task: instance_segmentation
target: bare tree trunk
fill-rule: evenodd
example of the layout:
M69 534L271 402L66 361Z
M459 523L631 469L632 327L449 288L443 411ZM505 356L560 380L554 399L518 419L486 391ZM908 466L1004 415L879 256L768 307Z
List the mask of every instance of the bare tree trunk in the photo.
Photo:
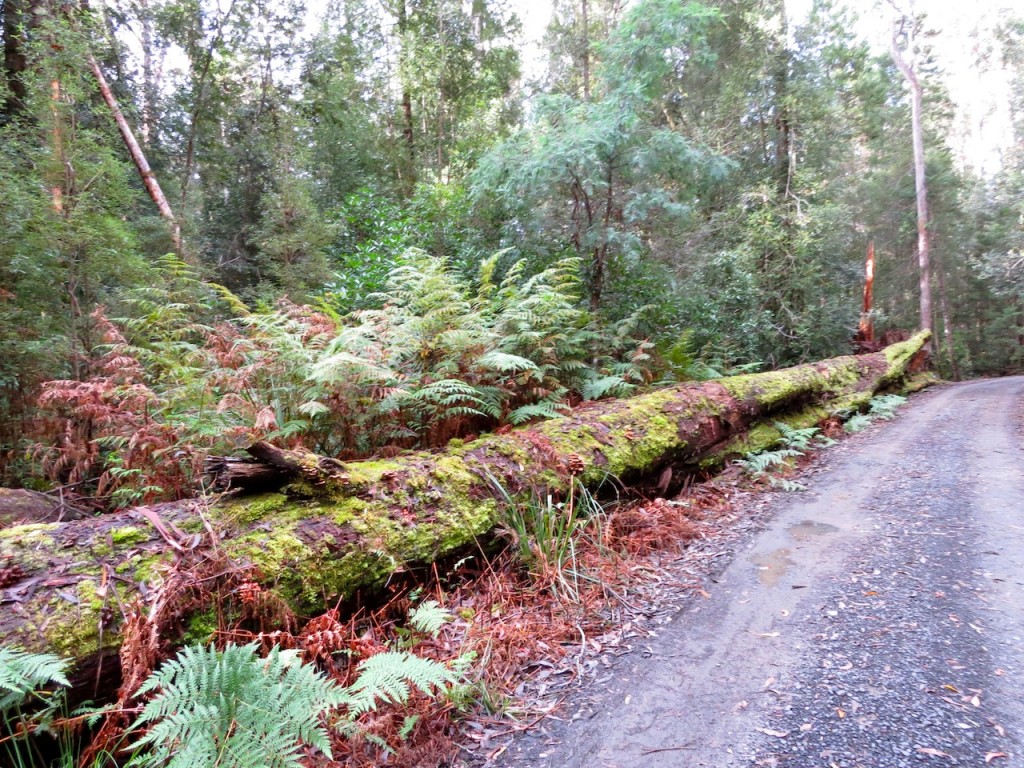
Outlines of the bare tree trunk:
M589 0L581 0L581 50L582 72L582 88L584 101L589 101L591 93L590 82L590 55L589 32Z
M23 75L27 68L27 58L25 52L24 27L29 26L32 20L31 2L24 0L3 0L3 23L4 73L10 95L3 107L3 114L7 117L12 117L24 110L27 93Z
M198 119L204 105L204 98L206 90L206 83L212 64L213 56L223 37L225 25L230 18L238 0L231 0L230 5L218 21L216 34L204 52L205 56L200 74L194 89L195 99L190 116L189 130L184 160L180 194L182 211L187 210L188 191L191 181L195 156L195 146L198 133Z
M408 166L403 182L407 191L410 195L416 182L414 122L411 93L408 82L408 74L409 56L407 36L408 30L408 12L406 0L397 0L397 20L400 39L399 66L399 74L402 90L403 137L407 154Z
M172 242L178 254L183 255L180 225L148 163L146 158L119 106L96 59L91 54L88 59L89 65L97 81L101 93L112 114L144 185L156 205L161 215L170 225Z
M139 0L141 30L140 34L143 56L142 66L143 72L142 94L143 98L141 124L142 144L148 148L154 139L156 123L157 95L156 73L153 61L152 39L153 29L153 18L148 0Z
M944 272L941 268L937 271L940 295L940 308L943 324L943 336L947 350L951 373L955 381L961 381L962 378L955 351L953 332Z
M65 199L66 195L72 195L74 183L74 169L65 149L63 118L61 107L62 91L60 80L55 76L50 81L50 106L52 123L51 130L51 137L54 155L61 168L60 172L54 174L50 189L53 207L55 212L62 216L68 215Z
M921 84L913 67L904 57L899 46L899 38L907 24L907 18L901 18L894 27L891 45L891 55L896 65L907 80L911 94L911 111L917 217L917 245L919 266L920 306L920 327L925 330L933 330L932 311L929 214L928 205L922 118L923 106L923 96ZM914 34L912 20L908 38L907 50L913 53Z
M596 313L600 310L603 293L609 248L608 233L615 214L614 201L614 159L609 159L607 163L606 176L606 196L602 221L604 231L601 244L594 248L592 255L592 269L589 307L591 312Z
M781 32L776 42L774 82L775 92L774 96L775 106L774 123L776 131L774 160L776 187L780 200L784 199L789 195L792 169L791 168L791 123L789 105L789 56L787 36L788 32L787 19L784 2L778 2L781 24Z
M445 76L446 54L444 18L445 9L444 4L440 3L437 10L438 18L438 39L440 50L440 61L438 83L438 99L436 160L437 164L437 173L440 175L445 163L444 143L445 139L445 111L446 107L445 90Z

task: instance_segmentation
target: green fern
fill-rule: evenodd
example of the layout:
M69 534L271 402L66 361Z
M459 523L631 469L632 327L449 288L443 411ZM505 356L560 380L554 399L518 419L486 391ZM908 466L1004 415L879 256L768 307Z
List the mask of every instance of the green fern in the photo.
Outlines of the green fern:
M776 421L774 424L781 434L780 442L787 448L801 452L810 449L815 438L818 437L820 430L816 427L812 427L800 429L791 427L783 422Z
M617 397L626 397L634 390L634 386L624 380L620 375L604 375L586 379L582 387L582 395L587 400L595 400L610 396Z
M24 768L48 765L27 735L33 733L48 732L54 735L62 764L69 764L73 761L74 737L67 729L58 730L53 727L53 718L64 711L65 700L64 689L70 685L65 673L69 662L50 654L33 653L14 648L0 647L0 764ZM61 686L56 690L51 690L52 686Z
M5 716L8 711L23 704L30 698L38 695L38 689L55 684L65 687L70 685L65 673L69 662L53 655L42 653L33 653L13 648L0 647L0 716Z
M781 477L769 475L768 480L771 486L787 492L798 492L806 490L806 486L804 484Z
M743 458L735 460L735 463L751 475L755 477L760 477L766 474L770 469L784 465L788 459L804 455L801 451L790 448L784 448L772 451L763 451L751 454Z
M773 450L766 450L750 454L734 462L755 479L767 479L770 485L789 492L805 490L805 486L797 482L772 474L772 470L786 466L790 460L802 456L813 447L823 447L833 442L821 437L818 427L795 428L777 420L773 425L780 432L780 437L775 444L782 446Z
M411 609L408 615L409 625L415 631L435 638L442 627L452 620L452 616L435 600L427 600Z
M507 417L509 423L517 426L536 419L550 419L562 417L564 412L569 409L568 405L559 401L544 400L539 402L521 406L513 410Z
M873 422L873 418L868 414L855 414L846 421L844 425L844 430L848 433L856 433L865 429Z
M420 657L406 651L386 651L372 656L361 662L358 668L360 673L353 685L343 691L343 703L353 717L376 709L380 701L400 704L407 702L414 688L431 695L435 690L446 690L459 681L460 673L436 661Z
M894 394L873 397L869 404L869 415L873 418L885 420L891 420L895 417L897 409L907 401L906 397Z
M177 768L299 768L301 745L308 745L330 756L329 738L320 716L346 702L343 689L300 661L297 651L274 648L266 658L258 658L256 645L229 646L223 651L200 647L186 647L177 658L162 665L140 688L139 695L156 691L133 727L150 729L135 745L145 751L132 760L132 765Z

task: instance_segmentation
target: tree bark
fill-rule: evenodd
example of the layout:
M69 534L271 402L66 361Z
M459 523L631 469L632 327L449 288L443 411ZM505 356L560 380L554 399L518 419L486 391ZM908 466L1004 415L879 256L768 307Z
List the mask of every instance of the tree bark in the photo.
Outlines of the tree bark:
M588 0L581 0L580 18L581 30L581 52L582 86L583 100L589 103L591 94L590 55L589 16L589 7Z
M33 23L32 3L28 0L3 0L3 29L4 71L9 93L9 97L3 107L2 114L8 119L25 110L27 92L24 77L28 65L26 53L25 30Z
M402 133L408 165L405 173L401 179L408 195L412 195L416 182L416 151L414 125L411 91L409 84L409 68L410 64L408 11L407 0L397 0L397 26L400 38L399 43L399 75L402 92Z
M944 271L940 262L937 272L939 288L940 309L943 323L943 336L950 365L950 371L954 381L961 381L962 377L956 355L956 351L954 342L951 315Z
M894 27L891 48L892 58L908 83L911 95L911 112L917 219L917 246L919 266L920 308L920 328L931 331L933 327L932 313L929 212L927 197L926 162L924 146L922 117L923 107L923 90L916 72L911 64L906 61L900 49L898 39L906 24L906 19L900 19ZM913 49L913 28L909 31L908 51Z
M873 292L876 260L874 243L872 239L868 246L865 264L865 276L862 311L855 340L856 351L864 352L876 350L873 317Z
M222 562L221 571L255 581L300 614L315 614L363 590L378 589L395 573L473 548L501 522L505 500L528 500L532 494L565 495L576 481L598 494L639 485L663 486L723 463L735 455L772 446L779 436L775 420L801 427L828 419L837 409L863 407L877 391L900 386L929 335L925 332L874 354L842 357L774 372L683 384L631 398L585 404L564 417L465 443L454 441L441 453L416 452L393 459L346 463L269 448L272 459L294 467L293 480L281 492L209 503L199 500L144 507L78 521L13 527L0 532L0 643L72 657L82 664L117 653L126 615L142 613L164 584L201 565ZM210 626L212 608L198 602L182 606L177 625L164 631L169 643ZM210 575L195 588L208 589Z

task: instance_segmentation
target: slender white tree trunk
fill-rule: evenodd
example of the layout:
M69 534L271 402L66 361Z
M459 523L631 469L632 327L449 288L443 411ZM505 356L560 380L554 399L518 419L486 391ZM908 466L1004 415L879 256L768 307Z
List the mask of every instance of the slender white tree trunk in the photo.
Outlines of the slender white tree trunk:
M900 50L899 39L907 23L907 18L901 18L895 25L892 39L891 54L896 65L907 80L911 95L911 113L917 216L917 246L919 266L920 296L920 325L922 329L932 330L931 262L930 255L929 212L927 198L927 186L922 118L923 106L922 88L916 72ZM913 20L910 20L910 31L908 35L907 50L913 54Z

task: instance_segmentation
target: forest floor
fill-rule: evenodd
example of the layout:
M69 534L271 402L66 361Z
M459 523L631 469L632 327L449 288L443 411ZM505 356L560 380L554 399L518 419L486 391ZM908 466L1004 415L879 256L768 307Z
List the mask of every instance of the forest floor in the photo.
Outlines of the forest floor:
M818 454L799 476L808 489L799 493L736 494L722 520L736 524L693 543L681 557L665 563L647 604L633 605L644 620L624 623L604 637L584 639L573 679L585 683L578 688L554 683L565 670L552 665L519 689L520 694L561 688L546 716L523 721L516 739L503 739L510 731L469 723L479 746L468 763L506 768L658 768L662 766L790 766L794 768L884 768L927 764L964 766L1024 764L1024 376L944 386L914 396L893 423L879 423Z

